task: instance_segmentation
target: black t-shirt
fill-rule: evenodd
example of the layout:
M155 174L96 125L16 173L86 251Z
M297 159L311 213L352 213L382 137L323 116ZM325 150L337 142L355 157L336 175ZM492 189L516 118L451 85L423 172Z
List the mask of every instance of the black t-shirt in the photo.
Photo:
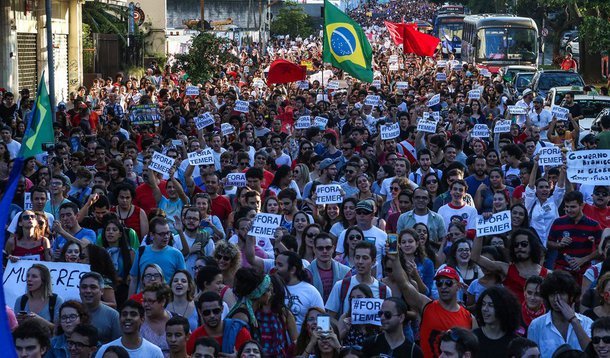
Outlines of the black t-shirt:
M413 358L423 358L423 353L419 346L406 340L399 346L392 350L386 339L385 334L383 333L367 338L363 343L363 353L368 357L374 357L382 354L390 357Z
M11 126L12 124L12 120L14 119L14 115L17 109L17 105L15 104L14 103L12 107L7 107L3 104L0 104L0 118L5 125Z
M517 337L514 333L507 334L499 339L495 340L490 339L483 333L481 328L478 328L472 331L477 336L479 343L479 357L493 357L502 358L507 357L505 352L507 351L507 347L511 340Z

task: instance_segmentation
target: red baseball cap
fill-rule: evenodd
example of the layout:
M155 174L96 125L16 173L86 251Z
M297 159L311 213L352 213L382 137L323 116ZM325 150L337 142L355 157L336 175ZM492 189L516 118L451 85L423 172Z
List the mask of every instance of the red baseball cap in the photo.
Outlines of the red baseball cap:
M442 277L453 279L457 281L461 280L460 279L459 275L455 269L451 267L447 266L446 266L439 270L438 270L434 278L435 279Z

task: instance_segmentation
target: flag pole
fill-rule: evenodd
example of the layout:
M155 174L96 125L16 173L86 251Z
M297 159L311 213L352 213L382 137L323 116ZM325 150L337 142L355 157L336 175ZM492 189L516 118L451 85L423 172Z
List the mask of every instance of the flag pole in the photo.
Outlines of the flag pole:
M52 122L55 123L55 75L54 62L53 43L52 20L52 11L51 0L45 0L46 22L46 29L47 51L48 62L49 80L49 99L51 106L51 110Z

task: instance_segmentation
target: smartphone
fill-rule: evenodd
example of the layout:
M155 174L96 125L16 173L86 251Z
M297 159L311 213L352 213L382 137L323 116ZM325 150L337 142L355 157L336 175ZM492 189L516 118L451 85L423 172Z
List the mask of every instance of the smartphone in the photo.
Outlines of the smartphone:
M330 327L330 316L328 315L318 315L317 318L317 327L321 329L322 332L330 332L331 328Z
M389 245L389 253L397 253L397 234L395 233L388 233L387 237L387 241Z

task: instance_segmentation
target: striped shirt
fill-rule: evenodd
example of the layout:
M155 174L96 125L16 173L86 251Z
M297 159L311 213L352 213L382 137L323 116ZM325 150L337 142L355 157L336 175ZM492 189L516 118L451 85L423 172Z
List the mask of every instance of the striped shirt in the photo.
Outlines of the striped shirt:
M559 255L555 264L555 269L562 269L570 271L570 267L566 259L566 255L576 258L582 258L592 253L600 242L602 230L598 222L584 215L578 222L574 222L574 220L566 215L555 219L551 227L548 239L549 241L560 242L564 236L569 236L572 240L569 245L559 249ZM590 265L590 263L585 264L578 270L581 276Z

